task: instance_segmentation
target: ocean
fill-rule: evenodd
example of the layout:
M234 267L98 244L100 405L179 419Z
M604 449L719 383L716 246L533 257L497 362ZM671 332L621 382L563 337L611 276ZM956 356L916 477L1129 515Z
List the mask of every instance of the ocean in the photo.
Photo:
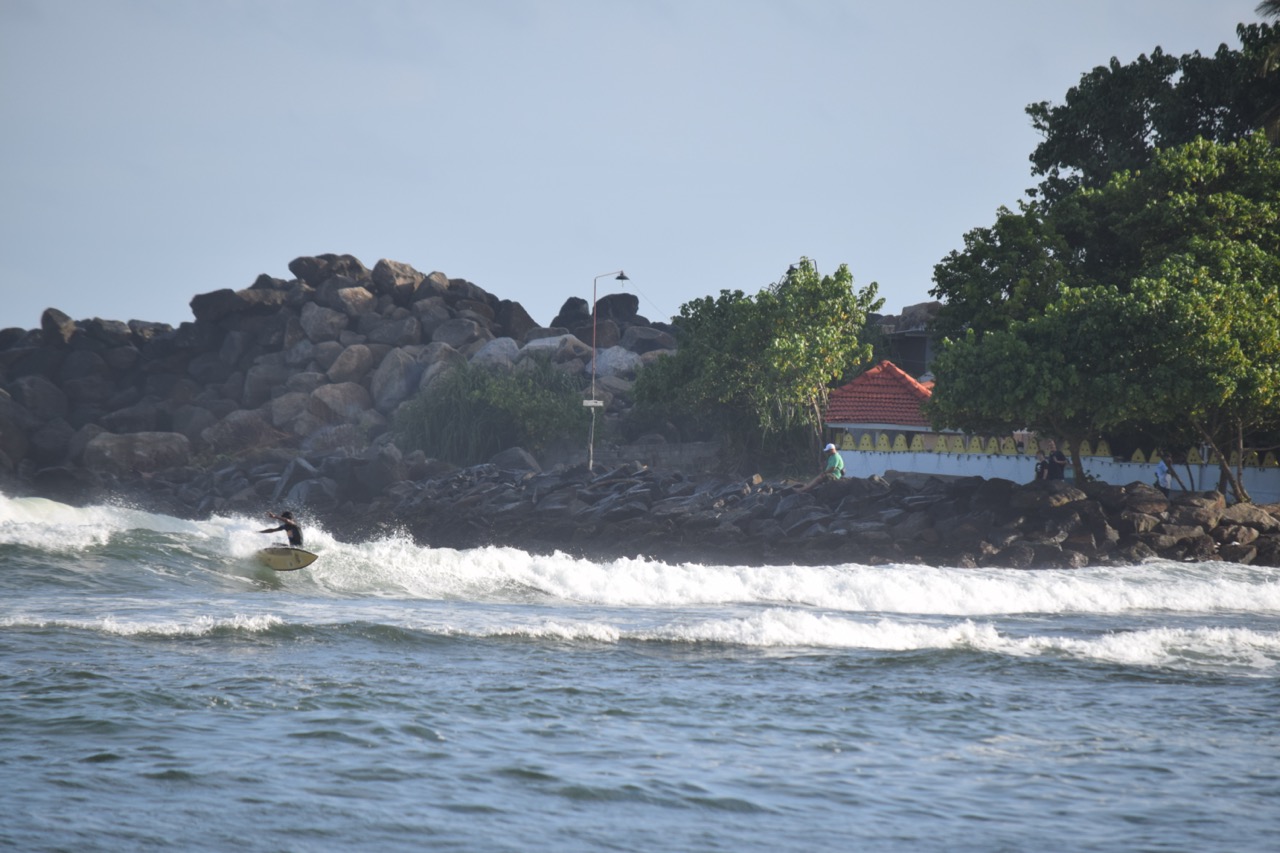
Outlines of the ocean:
M1133 567L1025 571L840 564L817 567L664 564L640 559L600 563L504 548L460 551L422 547L403 535L350 544L308 527L307 543L321 558L307 570L280 574L256 565L254 551L282 536L259 534L266 517L186 521L119 506L75 508L40 499L0 497L0 848L39 851L233 850L660 851L1271 851L1280 831L1280 570L1233 564L1155 562Z

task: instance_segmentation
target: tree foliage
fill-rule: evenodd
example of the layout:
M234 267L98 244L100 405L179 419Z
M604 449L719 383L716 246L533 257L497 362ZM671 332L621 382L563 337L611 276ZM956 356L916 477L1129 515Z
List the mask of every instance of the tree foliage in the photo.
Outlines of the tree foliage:
M1067 92L1064 103L1055 106L1046 101L1029 105L1026 111L1044 138L1031 155L1034 173L1044 178L1035 194L1053 203L1080 187L1102 187L1116 172L1139 169L1150 160L1157 149L1175 147L1199 138L1225 143L1240 139L1261 128L1273 134L1280 114L1279 70L1269 60L1280 41L1280 27L1265 24L1241 25L1236 30L1242 46L1236 50L1221 44L1211 58L1195 52L1174 58L1158 48L1125 65L1113 57L1107 65L1096 67Z
M1166 101L1157 110L1143 93L1163 60L1158 53L1126 74L1092 74L1084 82L1108 89L1108 98L1132 97L1134 114L1144 115L1146 137L1116 118L1106 129L1092 127L1091 161L1075 151L1075 186L1060 182L1015 213L1001 208L995 226L966 233L964 250L950 254L937 267L933 294L946 300L935 327L951 338L932 367L938 381L930 408L936 424L969 429L1032 427L1078 442L1111 429L1141 428L1165 441L1185 441L1189 433L1219 453L1224 477L1241 500L1248 500L1238 473L1225 465L1231 454L1242 460L1249 436L1280 429L1280 155L1261 132L1240 136L1239 127L1258 125L1258 110L1247 120L1222 116L1212 129L1230 141L1202 137L1162 150L1150 146L1176 137ZM1103 175L1115 163L1131 163L1134 167ZM1054 179L1052 169L1069 162L1062 158L1045 167ZM1187 59L1178 86L1188 86ZM1060 134L1065 126L1046 126L1043 131ZM1069 133L1051 142L1066 147Z
M750 297L739 290L722 290L718 298L703 297L684 304L675 323L680 330L680 346L675 354L642 371L636 386L636 401L643 406L662 406L696 414L704 421L711 419L739 446L761 448L769 437L799 429L819 437L829 386L855 371L872 356L864 333L867 315L883 306L874 283L855 293L848 265L841 265L833 275L821 276L812 261L802 258L783 279Z

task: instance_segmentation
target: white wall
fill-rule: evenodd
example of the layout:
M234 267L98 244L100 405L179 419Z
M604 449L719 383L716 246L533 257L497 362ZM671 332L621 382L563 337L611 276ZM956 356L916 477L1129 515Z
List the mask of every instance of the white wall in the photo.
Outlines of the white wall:
M963 453L840 451L845 463L846 476L860 477L883 476L889 470L949 476L980 476L986 478L1001 478L1018 482L1031 482L1034 478L1035 457L1027 455L996 455ZM1119 462L1107 457L1084 457L1083 464L1085 472L1096 480L1116 485L1125 485L1135 481L1153 484L1156 463ZM1243 485L1256 503L1280 503L1280 468L1248 468L1243 469ZM1218 465L1191 465L1190 482L1187 466L1177 465L1177 472L1189 490L1208 491L1217 487ZM1067 471L1069 477L1072 470L1069 464Z

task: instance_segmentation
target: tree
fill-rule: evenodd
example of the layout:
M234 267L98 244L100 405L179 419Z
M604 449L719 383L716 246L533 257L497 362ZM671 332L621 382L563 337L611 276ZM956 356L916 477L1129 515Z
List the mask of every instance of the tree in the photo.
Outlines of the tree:
M1054 203L1079 187L1101 187L1116 172L1139 169L1150 160L1156 149L1183 145L1198 137L1228 143L1262 128L1272 132L1280 111L1280 90L1276 78L1277 69L1266 62L1280 43L1280 27L1257 24L1237 27L1241 48L1235 51L1222 44L1211 58L1194 52L1175 59L1158 48L1126 65L1113 58L1108 65L1096 67L1067 92L1064 104L1052 105L1046 101L1028 105L1026 111L1044 138L1031 155L1034 173L1044 178L1033 194Z
M1005 325L947 344L933 367L937 382L930 411L937 424L974 430L1025 425L1045 429L1076 444L1109 429L1140 424L1153 433L1169 437L1184 434L1187 426L1222 459L1222 474L1239 500L1249 500L1238 474L1226 464L1232 453L1241 460L1251 435L1280 427L1280 152L1257 134L1226 146L1203 140L1162 152L1141 172L1119 174L1100 189L1080 189L1054 206L1050 219L1070 250L1063 265L1070 280L1039 313L1012 317Z
M1141 319L1115 313L1089 289L1066 288L1041 313L980 336L972 329L960 340L946 342L932 366L937 382L925 409L934 426L977 432L1003 432L1020 427L1069 442L1077 480L1085 477L1079 452L1082 441L1100 438L1104 425L1121 422L1128 411L1123 372L1116 369L1115 351L1133 338L1131 325Z
M675 324L680 330L678 353L644 370L637 381L636 398L640 405L674 407L689 413L716 412L719 427L739 447L761 450L768 438L799 428L816 441L820 434L830 384L849 375L872 357L864 332L867 315L883 306L874 283L855 293L848 265L841 265L833 275L820 276L813 262L804 257L779 281L750 298L741 291L723 290L718 298L704 297L684 304Z
M995 224L989 228L977 228L964 235L964 251L953 251L934 268L934 285L929 294L945 302L932 322L933 333L941 337L957 337L971 329L978 334L1006 328L1010 322L1039 314L1056 296L1067 278L1066 258L1069 248L1045 216L1043 206L1023 203L1017 214L1004 207L999 208Z

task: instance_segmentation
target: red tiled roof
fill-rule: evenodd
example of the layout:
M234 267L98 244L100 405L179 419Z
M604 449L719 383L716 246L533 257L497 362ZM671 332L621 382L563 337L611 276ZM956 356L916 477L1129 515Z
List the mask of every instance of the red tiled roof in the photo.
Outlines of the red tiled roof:
M845 385L830 392L824 422L836 424L888 424L908 426L928 426L929 422L921 412L920 404L931 396L931 390L891 363L887 359L860 375Z

